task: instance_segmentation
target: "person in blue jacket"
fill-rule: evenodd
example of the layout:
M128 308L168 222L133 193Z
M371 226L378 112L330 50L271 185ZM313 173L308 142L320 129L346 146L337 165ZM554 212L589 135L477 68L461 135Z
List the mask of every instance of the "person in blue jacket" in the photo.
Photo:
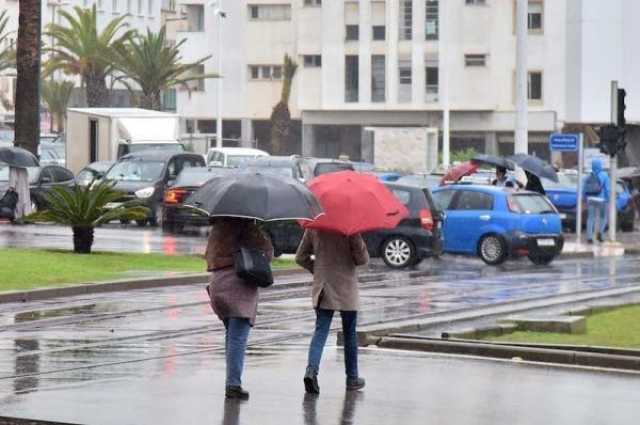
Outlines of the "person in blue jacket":
M603 169L602 163L600 159L594 158L592 161L592 171L586 178L584 186L584 190L587 202L587 243L593 243L596 218L598 218L599 224L599 229L597 235L598 241L602 242L607 224L608 203L610 199L610 180L608 175Z

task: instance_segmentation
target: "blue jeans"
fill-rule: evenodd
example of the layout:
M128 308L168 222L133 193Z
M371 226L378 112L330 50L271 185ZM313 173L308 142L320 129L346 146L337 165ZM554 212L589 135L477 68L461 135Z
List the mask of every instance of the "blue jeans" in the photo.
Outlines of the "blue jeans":
M225 328L225 345L226 367L226 386L241 386L241 380L244 364L244 360L248 337L251 326L249 320L244 318L228 318L223 321Z
M345 371L348 378L358 378L358 367L357 363L358 351L358 347L356 331L357 315L357 311L340 311L342 322L344 341L344 349ZM315 331L310 344L308 356L308 366L318 372L323 350L329 333L334 311L332 310L316 309L316 320Z
M598 199L588 198L587 201L588 212L587 219L587 240L593 240L596 217L599 217L599 232L602 237L604 237L605 231L607 224L608 216L607 211L608 203L603 200Z

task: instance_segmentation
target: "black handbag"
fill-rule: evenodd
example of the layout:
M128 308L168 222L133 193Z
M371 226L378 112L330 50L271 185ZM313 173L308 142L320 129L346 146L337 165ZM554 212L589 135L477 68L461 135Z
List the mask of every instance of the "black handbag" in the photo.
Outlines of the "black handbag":
M238 277L246 281L259 287L270 287L273 283L273 277L269 260L265 252L259 249L241 247L239 251L234 256L234 261L235 271Z

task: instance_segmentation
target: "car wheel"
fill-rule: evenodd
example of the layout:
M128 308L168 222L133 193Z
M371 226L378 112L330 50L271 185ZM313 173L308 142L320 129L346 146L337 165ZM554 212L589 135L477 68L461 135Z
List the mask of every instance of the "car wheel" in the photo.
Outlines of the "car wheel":
M535 254L530 252L528 255L529 260L534 264L537 265L547 265L552 262L555 257L555 255L547 254Z
M507 247L503 238L497 235L486 235L480 241L478 247L478 253L480 257L486 264L493 265L498 265L504 262L507 257Z
M120 224L125 225L125 226L129 224L130 224L130 220L126 219L120 219Z
M392 268L400 269L411 265L416 262L416 256L415 249L412 242L406 238L399 236L388 238L382 245L382 257L385 264Z
M145 219L141 220L137 220L135 221L138 227L145 227L147 224L147 220Z

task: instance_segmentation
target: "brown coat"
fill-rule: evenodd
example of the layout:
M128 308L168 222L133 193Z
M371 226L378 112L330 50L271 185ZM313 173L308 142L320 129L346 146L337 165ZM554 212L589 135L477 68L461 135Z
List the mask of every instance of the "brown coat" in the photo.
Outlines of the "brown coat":
M251 324L254 324L257 311L258 293L258 288L237 277L233 266L234 262L233 255L240 250L240 246L263 249L266 253L269 259L273 259L273 248L271 243L253 222L246 223L238 219L224 219L219 221L212 227L205 255L208 271L213 272L208 288L212 309L221 320L232 317L249 319Z
M296 254L296 262L314 275L312 290L312 298L314 308L344 311L357 311L359 307L359 296L356 271L356 267L367 264L369 257L365 243L360 235L356 235L349 237L338 234L313 230L307 230L304 235ZM313 254L316 259L311 259Z

